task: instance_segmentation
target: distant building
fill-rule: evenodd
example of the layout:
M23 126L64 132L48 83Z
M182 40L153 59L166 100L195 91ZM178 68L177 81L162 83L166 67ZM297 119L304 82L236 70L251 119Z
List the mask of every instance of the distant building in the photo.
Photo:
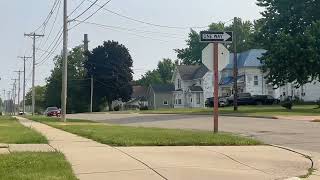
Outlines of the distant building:
M206 97L212 96L211 91L212 93L212 74L209 70L205 65L180 65L182 66L177 66L174 72L172 79L174 83L174 93L173 91L174 107L177 108L188 108L205 107L205 101Z
M148 88L143 86L133 86L133 92L131 96L131 100L125 103L125 109L138 109L142 107L148 107L148 105L147 92Z
M148 106L149 109L160 109L173 108L173 97L174 85L172 84L152 84L154 85L150 85L147 92Z

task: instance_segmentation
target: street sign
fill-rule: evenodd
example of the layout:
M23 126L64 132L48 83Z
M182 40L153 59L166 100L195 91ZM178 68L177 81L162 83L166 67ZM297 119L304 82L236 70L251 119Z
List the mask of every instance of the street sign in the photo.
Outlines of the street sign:
M203 42L213 42L228 43L232 43L233 39L233 32L229 31L223 32L205 31L201 31L200 34L200 41Z

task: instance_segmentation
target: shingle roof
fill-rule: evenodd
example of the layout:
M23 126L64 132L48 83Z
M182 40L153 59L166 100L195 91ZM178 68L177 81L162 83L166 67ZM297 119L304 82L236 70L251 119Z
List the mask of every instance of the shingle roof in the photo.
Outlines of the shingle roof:
M261 62L260 62L259 58L263 56L263 54L267 51L263 49L253 49L240 53L238 53L238 68L249 67L259 67L261 66ZM230 55L230 63L224 68L228 69L232 69L233 67L234 58L234 54L232 52Z
M152 88L155 93L164 93L173 92L175 90L175 86L172 84L154 84L150 86L152 87Z
M181 65L177 67L177 69L183 81L184 80L188 80L199 79L203 77L209 70L206 66L202 64L203 65Z
M146 96L147 92L147 88L142 86L133 86L133 92L131 96L133 98L141 98Z
M189 87L190 91L199 91L197 92L201 91L199 92L203 91L203 88L201 86L191 86Z

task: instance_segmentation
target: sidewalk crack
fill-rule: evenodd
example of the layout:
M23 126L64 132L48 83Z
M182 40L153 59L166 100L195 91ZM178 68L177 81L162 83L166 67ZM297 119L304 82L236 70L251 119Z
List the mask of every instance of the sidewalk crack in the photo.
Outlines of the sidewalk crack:
M137 158L122 150L115 147L111 147L119 151L135 160L139 162L154 172L164 179L167 180L168 180L168 179L153 168L141 160L140 160Z

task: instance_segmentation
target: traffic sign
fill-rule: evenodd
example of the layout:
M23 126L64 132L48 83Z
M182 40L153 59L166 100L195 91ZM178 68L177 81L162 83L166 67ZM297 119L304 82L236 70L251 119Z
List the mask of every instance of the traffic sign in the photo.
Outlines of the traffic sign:
M228 43L232 43L233 39L233 32L229 31L223 32L207 31L201 31L200 34L200 41L203 42L213 42Z

